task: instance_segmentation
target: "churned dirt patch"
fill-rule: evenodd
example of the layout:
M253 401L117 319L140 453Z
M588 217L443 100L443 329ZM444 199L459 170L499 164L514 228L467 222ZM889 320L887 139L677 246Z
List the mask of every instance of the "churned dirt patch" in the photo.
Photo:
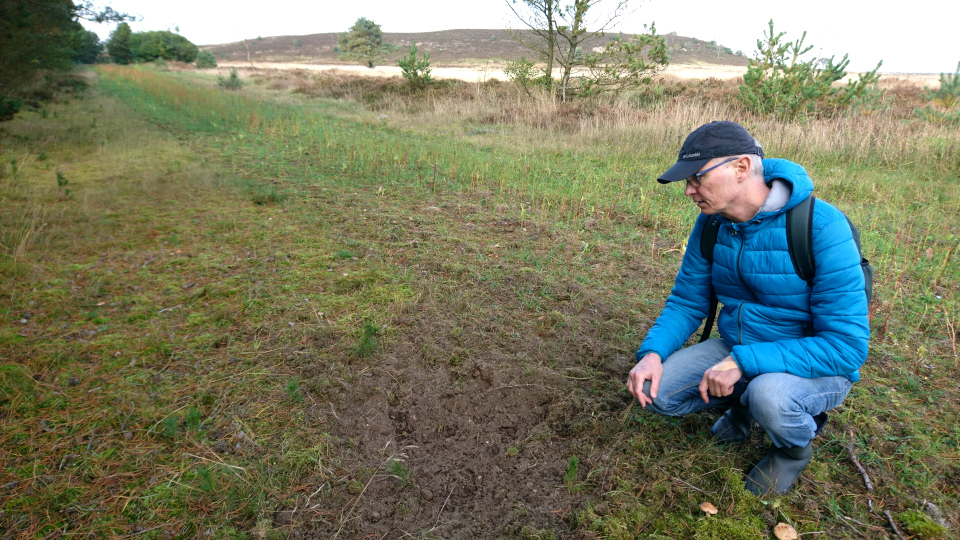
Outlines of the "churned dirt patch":
M380 221L395 228L370 227L344 208L342 235L369 243L377 256L407 269L418 296L383 332L384 346L370 358L358 358L348 346L320 341L306 346L300 369L307 387L322 388L329 380L331 362L342 363L342 379L314 398L330 402L322 413L330 424L340 461L320 513L301 514L291 524L296 538L426 535L445 538L497 538L512 534L574 534L576 517L587 499L605 486L597 478L585 483L599 456L591 445L611 433L597 422L621 416L629 404L619 382L632 363L632 343L624 328L647 325L605 296L624 283L609 282L606 287L586 287L545 262L572 259L584 233L505 218L492 210L477 211L484 201L465 195L453 202L436 201L426 212L380 200ZM610 260L584 260L576 268L604 272ZM628 267L642 264L639 257L628 260ZM415 210L415 219L403 219Z

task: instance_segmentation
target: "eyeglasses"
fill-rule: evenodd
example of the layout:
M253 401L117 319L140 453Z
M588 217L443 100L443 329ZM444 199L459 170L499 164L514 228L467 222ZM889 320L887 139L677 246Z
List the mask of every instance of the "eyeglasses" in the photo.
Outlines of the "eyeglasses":
M695 189L701 187L701 177L702 177L712 170L725 164L734 161L738 159L738 157L732 157L705 170L695 173L687 179L687 184L695 188Z

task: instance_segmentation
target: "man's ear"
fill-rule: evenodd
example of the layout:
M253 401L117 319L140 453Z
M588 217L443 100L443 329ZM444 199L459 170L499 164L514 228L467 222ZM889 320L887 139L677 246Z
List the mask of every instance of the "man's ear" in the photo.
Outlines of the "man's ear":
M740 183L746 180L750 177L751 169L751 157L746 156L742 156L733 163L735 170L736 178L739 184Z

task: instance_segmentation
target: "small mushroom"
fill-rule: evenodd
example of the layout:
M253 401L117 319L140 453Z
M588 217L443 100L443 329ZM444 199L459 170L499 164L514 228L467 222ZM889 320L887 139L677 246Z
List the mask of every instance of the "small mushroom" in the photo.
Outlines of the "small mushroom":
M798 535L795 529L791 525L784 523L778 523L774 529L774 534L777 539L782 540L798 540Z
M705 513L709 515L716 515L718 512L717 508L709 502L703 502L699 504L699 509Z

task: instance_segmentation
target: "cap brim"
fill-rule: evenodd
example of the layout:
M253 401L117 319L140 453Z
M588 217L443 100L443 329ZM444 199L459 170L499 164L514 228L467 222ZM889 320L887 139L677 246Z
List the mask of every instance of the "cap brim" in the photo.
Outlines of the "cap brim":
M696 160L684 160L678 161L669 169L657 178L658 182L665 184L677 181L685 180L701 169L711 158Z

